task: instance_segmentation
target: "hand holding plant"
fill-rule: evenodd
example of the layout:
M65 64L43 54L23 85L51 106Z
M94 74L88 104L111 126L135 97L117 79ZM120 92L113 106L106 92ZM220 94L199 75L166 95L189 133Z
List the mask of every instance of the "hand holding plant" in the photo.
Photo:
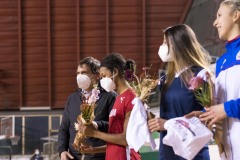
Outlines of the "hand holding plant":
M214 92L214 84L211 79L211 75L207 72L206 73L206 81L204 81L202 77L194 77L189 81L189 85L190 85L189 89L193 91L196 98L203 107L207 109L213 105L214 103L213 90ZM219 153L221 154L226 151L225 150L223 145L223 141L222 137L223 133L222 128L222 121L221 121L218 123L207 127L214 132L214 139L219 149ZM206 125L208 125L208 122L205 122Z
M125 77L129 82L130 85L135 92L136 96L140 98L141 100L145 105L146 110L149 108L148 107L146 103L148 102L148 99L151 94L152 90L155 89L158 84L159 79L156 79L149 74L149 72L151 68L151 66L149 67L144 67L142 72L139 77L135 74L136 66L131 66L131 69L126 71L125 73ZM148 118L148 120L154 118L155 116L154 114L148 111L147 112Z
M101 92L95 87L92 91L90 95L91 96L86 96L81 99L83 99L83 103L80 105L80 109L81 113L77 118L77 123L75 123L75 129L77 132L74 141L73 146L76 150L80 150L81 146L83 146L86 136L83 131L82 129L82 125L91 125L95 117L94 114L94 110L96 106L96 101L99 99L98 94Z
M138 98L139 97L143 102L147 102L149 96L152 90L156 87L158 83L158 79L154 79L154 78L150 76L149 71L151 69L151 65L150 67L145 67L143 68L143 72L138 78L135 73L135 69L133 69L133 71L131 80L130 84L132 88L133 88ZM133 66L133 68L136 68L136 66Z

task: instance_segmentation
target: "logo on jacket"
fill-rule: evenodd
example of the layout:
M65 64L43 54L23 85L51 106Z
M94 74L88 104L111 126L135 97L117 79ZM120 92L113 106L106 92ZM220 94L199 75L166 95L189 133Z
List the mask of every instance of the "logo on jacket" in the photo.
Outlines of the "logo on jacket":
M221 68L223 68L223 66L226 61L226 59L224 59L223 64L222 62Z
M122 97L120 98L121 104L122 102L125 98L126 97Z
M112 109L109 115L109 117L116 116L117 109Z
M239 50L236 56L236 60L240 60L240 52Z

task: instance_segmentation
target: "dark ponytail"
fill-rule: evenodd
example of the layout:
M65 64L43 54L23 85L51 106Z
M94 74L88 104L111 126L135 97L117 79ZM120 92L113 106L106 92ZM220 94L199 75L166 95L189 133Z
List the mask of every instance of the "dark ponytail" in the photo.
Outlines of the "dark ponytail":
M124 78L128 81L130 82L134 80L134 75L136 70L136 66L134 60L130 59L129 58L126 62L126 66L124 74Z
M108 55L102 60L100 68L101 67L105 67L109 69L112 73L114 70L115 69L117 69L119 73L119 76L126 79L127 81L129 76L126 76L126 74L129 75L129 73L133 74L135 71L135 63L132 59L126 60L125 59L121 54L115 53L113 53Z

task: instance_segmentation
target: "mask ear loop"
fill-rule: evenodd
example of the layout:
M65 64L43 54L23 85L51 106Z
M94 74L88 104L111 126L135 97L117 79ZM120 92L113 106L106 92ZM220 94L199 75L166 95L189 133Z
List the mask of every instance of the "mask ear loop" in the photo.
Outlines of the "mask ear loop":
M114 70L118 70L115 68L113 70L113 76L111 78L113 81L114 77L118 76L117 75L117 74L118 73L114 74Z
M113 76L109 78L113 79L115 77L114 72L113 70Z
M114 74L114 70L113 72L113 77L112 75L111 79L115 84L114 80L114 77L117 75Z

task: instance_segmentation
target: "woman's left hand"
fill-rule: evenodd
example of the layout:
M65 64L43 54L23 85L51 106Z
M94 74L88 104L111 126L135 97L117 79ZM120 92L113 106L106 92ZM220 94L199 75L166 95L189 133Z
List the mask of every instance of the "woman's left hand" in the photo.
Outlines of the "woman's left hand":
M183 116L186 118L190 118L195 117L199 118L200 115L204 113L205 112L199 111L193 111Z
M150 119L148 122L148 125L149 129L151 132L158 131L166 130L164 127L164 125L167 120L160 118L152 118L154 119Z

